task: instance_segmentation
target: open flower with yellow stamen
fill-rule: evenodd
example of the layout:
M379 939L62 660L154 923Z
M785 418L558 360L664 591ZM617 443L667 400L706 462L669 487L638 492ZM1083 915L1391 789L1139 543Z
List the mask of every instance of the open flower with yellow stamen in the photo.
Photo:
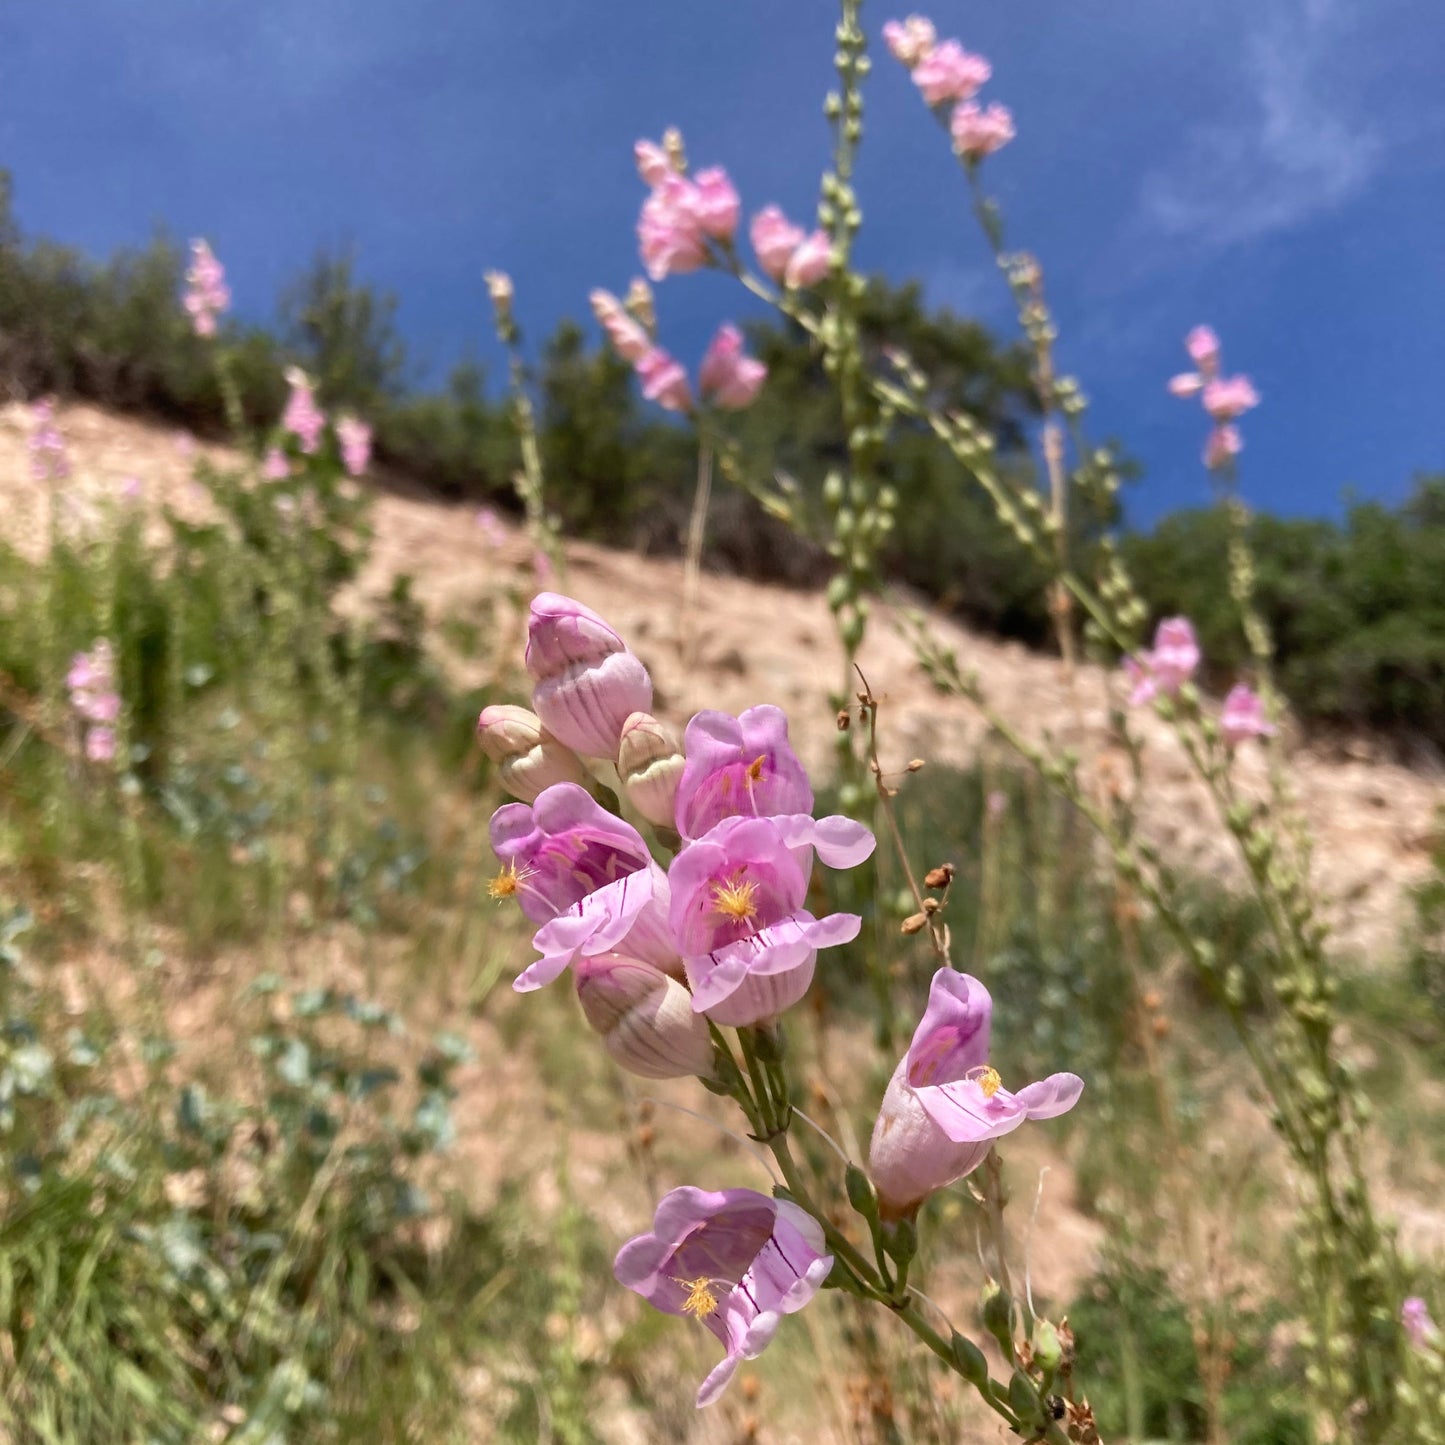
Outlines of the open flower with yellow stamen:
M556 979L576 958L617 950L669 972L680 972L680 960L668 926L668 883L637 830L605 809L580 786L563 781L544 790L533 804L506 804L494 813L490 826L492 847L504 866L489 888L494 896L516 896L525 917L540 925L532 942L542 957L522 972L513 986L523 993Z
M829 866L852 867L872 854L874 837L865 827L841 816L816 820L804 813L779 817L727 818L679 852L669 871L671 929L684 960L696 1010L722 1025L743 1027L774 1017L801 999L812 980L818 949L849 942L862 926L858 915L838 913L819 919L805 908L813 851Z
M814 796L806 771L789 743L787 716L774 705L758 705L735 717L720 711L704 710L693 716L686 729L683 747L685 762L677 789L675 808L677 830L686 840L699 838L728 816L761 817L812 812Z
M696 1319L724 1345L726 1356L706 1377L695 1399L700 1408L717 1400L742 1360L756 1358L771 1341L784 1315L799 1311L814 1297L833 1267L821 1226L798 1206L742 1187L714 1192L684 1186L670 1192L658 1204L652 1230L628 1241L615 1258L614 1277L665 1313Z
M993 1003L987 990L977 979L945 967L935 972L925 1013L887 1088L870 1144L869 1166L884 1219L912 1216L927 1196L970 1173L982 1163L996 1138L1008 1133L1028 1119L1048 1119L1069 1111L1080 1096L1084 1082L1072 1073L1057 1073L1014 1092L1005 1088L999 1071L988 1061Z

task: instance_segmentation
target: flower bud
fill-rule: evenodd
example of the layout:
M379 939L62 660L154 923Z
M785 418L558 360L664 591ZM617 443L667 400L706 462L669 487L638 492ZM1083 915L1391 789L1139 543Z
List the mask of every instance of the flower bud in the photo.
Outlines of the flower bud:
M714 1054L706 1020L692 1010L692 999L684 986L654 966L612 952L579 959L574 966L578 996L589 1025L602 1036L605 1048L620 1066L645 1078L668 1078L710 1074Z
M617 769L629 800L641 815L657 827L675 827L675 801L677 789L685 764L682 748L673 730L646 712L634 712L623 724Z
M489 759L497 765L499 780L508 793L526 803L533 802L544 789L558 782L587 783L587 774L579 758L543 728L540 719L527 709L511 705L493 705L481 711L477 727L478 741Z
M651 709L652 681L640 660L628 650L620 635L597 614L574 599L543 591L532 602L524 664L534 681L533 704L543 726L558 740L583 756L617 760L623 724L632 713Z

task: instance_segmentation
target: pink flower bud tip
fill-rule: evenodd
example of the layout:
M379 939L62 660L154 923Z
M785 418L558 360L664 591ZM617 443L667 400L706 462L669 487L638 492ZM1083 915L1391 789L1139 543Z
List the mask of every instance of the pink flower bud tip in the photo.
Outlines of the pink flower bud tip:
M691 409L692 397L685 369L667 352L660 347L653 346L636 361L636 371L645 397L667 410L685 412Z
M575 600L550 592L541 592L531 605L525 663L534 684L533 704L542 724L554 737L583 756L617 759L623 725L632 713L651 711L652 683L644 665L628 650L620 635L596 613Z
M595 317L605 330L614 349L624 360L636 364L653 348L653 342L646 329L630 315L616 296L602 289L594 289L588 297Z

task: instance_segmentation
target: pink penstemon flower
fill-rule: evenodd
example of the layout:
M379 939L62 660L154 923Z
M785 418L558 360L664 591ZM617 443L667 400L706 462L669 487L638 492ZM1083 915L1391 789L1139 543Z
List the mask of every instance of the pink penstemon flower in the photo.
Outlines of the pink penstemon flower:
M187 289L183 303L186 311L191 316L194 330L197 335L208 338L216 335L217 317L230 307L231 295L225 281L224 269L205 240L198 239L191 242L192 261L186 275Z
M750 226L750 240L762 269L774 281L782 283L790 260L807 235L803 229L791 223L778 207L769 205L755 215Z
M616 952L607 952L579 958L573 967L577 994L589 1026L601 1036L608 1054L624 1069L644 1078L670 1078L706 1075L713 1069L713 1047L706 1020L692 1009L690 996L683 984L655 966Z
M121 712L121 701L116 685L114 652L108 640L100 638L89 651L75 654L65 679L71 710L82 731L84 753L92 762L109 762L114 760L116 749L115 725Z
M742 334L735 325L725 324L719 329L702 361L698 376L699 388L705 400L722 409L740 410L750 406L756 398L766 378L767 368L762 362L745 354Z
M599 288L589 292L589 302L596 318L605 331L615 351L625 360L635 365L653 348L653 341L646 328L633 317L618 298L608 291Z
M958 41L950 39L929 47L912 68L912 78L929 107L953 101L969 101L992 76L991 66L985 58L967 51Z
M1251 739L1274 736L1278 730L1267 718L1262 700L1256 692L1245 684L1236 684L1226 696L1220 715L1220 728L1227 746L1232 749Z
M955 107L950 120L950 128L955 150L965 160L976 161L994 153L1015 138L1016 133L1012 115L1007 107L996 102L982 108L969 99Z
M282 429L296 436L304 454L311 455L318 451L325 424L325 416L316 402L313 382L299 369L293 367L287 371L286 376L291 388L281 422Z
M841 912L817 919L806 907L814 850L825 864L839 868L857 866L873 852L874 836L862 825L840 816L816 820L805 813L773 817L729 817L678 853L669 868L670 926L692 989L694 1009L721 1025L741 1027L768 1022L801 1000L812 980L818 950L847 943L858 935L861 917Z
M918 15L913 15L902 21L893 20L885 23L882 29L883 39L893 56L912 71L930 52L936 44L936 30L931 20Z
M349 415L340 417L336 424L336 431L345 469L351 477L360 477L365 473L370 461L373 434L371 427L359 419Z
M1190 330L1185 342L1186 350L1197 367L1196 371L1177 374L1167 383L1170 394L1183 399L1199 396L1204 410L1213 422L1202 453L1205 466L1212 471L1218 471L1231 465L1243 447L1242 435L1233 423L1245 412L1259 405L1260 397L1251 380L1243 374L1225 378L1220 371L1222 349L1218 336L1210 327L1201 325Z
M635 367L644 397L668 410L686 412L692 409L692 397L685 368L663 348L654 345L637 361Z
M990 1061L992 1001L981 982L945 966L934 974L925 1013L887 1087L870 1143L869 1168L884 1219L911 1218L929 1195L972 1172L985 1160L995 1140L1031 1119L1054 1119L1072 1108L1082 1093L1084 1081L1072 1073L1056 1073L1011 1093Z
M1161 695L1172 696L1194 676L1202 657L1192 625L1184 616L1162 620L1156 630L1153 649L1124 659L1124 667L1131 685L1130 706L1140 706Z
M664 1313L698 1319L724 1346L725 1357L704 1379L695 1399L699 1409L715 1402L745 1359L754 1359L771 1343L783 1316L800 1310L815 1296L833 1267L821 1225L794 1203L742 1188L711 1192L685 1186L668 1193L657 1206L652 1230L628 1241L616 1255L615 1278Z
M283 450L275 445L267 450L262 464L261 473L264 479L273 482L286 479L290 474L290 464Z

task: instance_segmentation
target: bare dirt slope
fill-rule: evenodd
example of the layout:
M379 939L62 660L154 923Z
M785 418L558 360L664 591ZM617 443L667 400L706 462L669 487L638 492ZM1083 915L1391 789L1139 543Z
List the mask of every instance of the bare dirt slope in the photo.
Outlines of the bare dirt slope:
M823 597L726 577L705 578L694 619L697 666L683 671L682 565L578 543L569 546L567 589L604 614L624 632L654 672L662 710L679 723L700 705L736 711L755 702L772 701L789 710L800 750L816 769L829 765L835 721L823 698L839 684L839 656ZM1437 808L1445 798L1445 780L1383 760L1368 739L1324 750L1293 739L1289 747L1300 802L1316 841L1315 876L1343 947L1379 964L1394 955L1410 915L1408 891L1425 872ZM475 510L388 491L377 498L375 551L360 585L363 596L382 594L395 574L409 571L431 618L471 617L528 576L530 548L515 530L496 543L476 523ZM186 511L204 506L189 478L197 455L224 462L226 451L89 407L66 407L58 420L71 448L73 472L62 514L78 525L104 505L174 505ZM1072 684L1059 662L970 632L945 618L931 620L936 633L980 679L993 707L1033 739L1048 733L1089 759L1107 751L1108 678L1100 668L1082 667ZM883 701L885 765L916 757L963 764L975 758L988 730L972 705L934 692L897 629L895 608L879 606L862 659L872 685ZM1150 717L1140 722L1147 741L1144 828L1175 861L1227 879L1238 875L1226 840L1166 729ZM0 531L32 550L40 546L40 516L25 449L29 414L12 406L0 412ZM140 483L138 501L120 501L131 477ZM1260 759L1249 755L1245 766L1257 779Z

